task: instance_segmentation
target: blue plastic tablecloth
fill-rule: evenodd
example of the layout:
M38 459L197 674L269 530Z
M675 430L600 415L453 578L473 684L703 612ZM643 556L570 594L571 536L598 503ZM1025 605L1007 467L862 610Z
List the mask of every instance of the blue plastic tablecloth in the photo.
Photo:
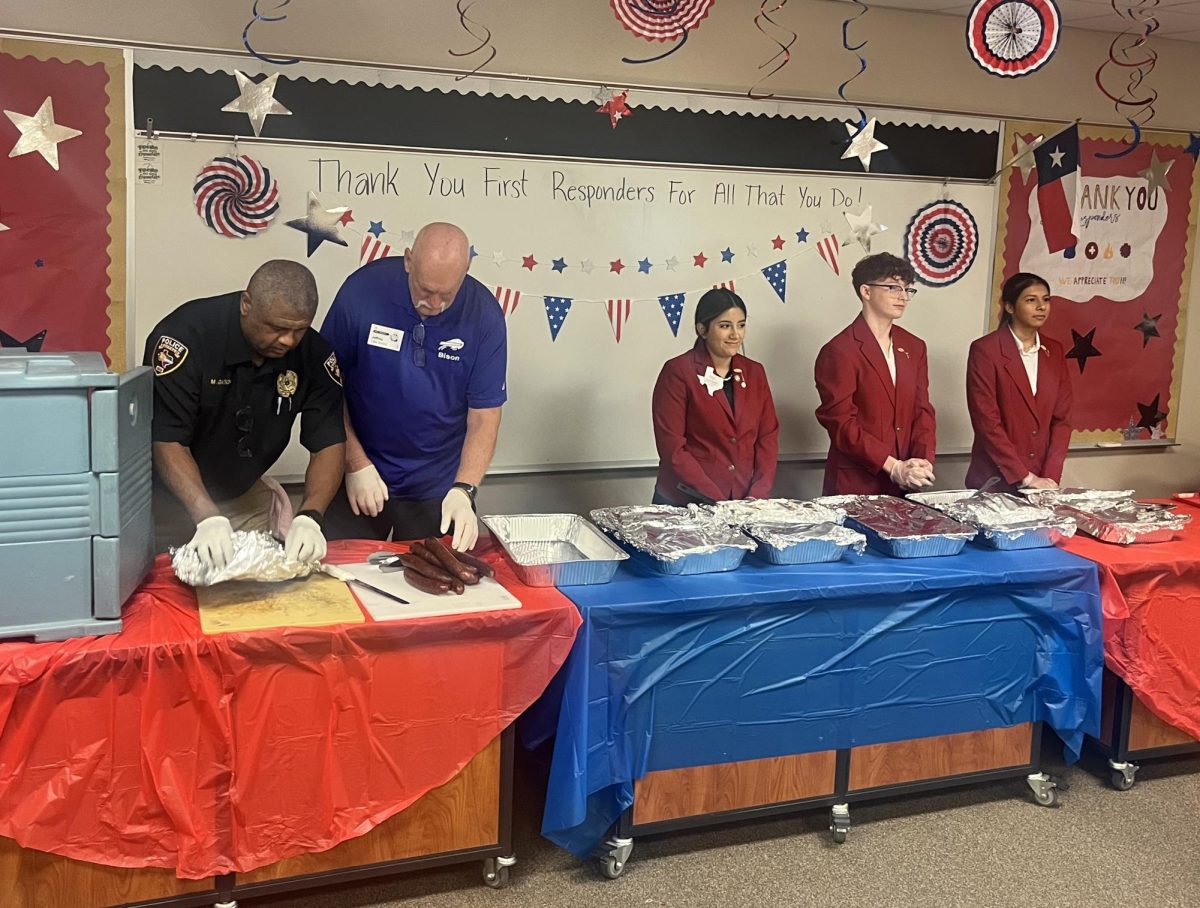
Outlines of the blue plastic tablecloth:
M567 662L523 731L527 744L556 733L542 832L546 837L583 858L633 801L633 782L650 771L825 750L1045 721L1058 732L1072 761L1077 758L1084 734L1098 734L1103 659L1100 603L1096 565L1054 548L1001 553L969 547L956 557L902 560L869 553L829 564L766 567L749 560L736 572L679 577L645 573L624 566L610 584L561 589L579 608L584 621Z

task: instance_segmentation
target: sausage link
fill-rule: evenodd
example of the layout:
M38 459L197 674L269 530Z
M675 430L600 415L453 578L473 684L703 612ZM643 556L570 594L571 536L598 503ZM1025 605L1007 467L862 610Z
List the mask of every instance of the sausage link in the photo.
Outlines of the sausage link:
M465 583L470 581L473 572L469 572L457 558L455 553L439 539L435 537L430 537L424 541L424 545L435 555L446 569ZM478 577L475 575L473 583L478 583Z
M481 576L492 577L494 578L495 572L492 566L485 561L475 556L465 552L455 553L459 561L469 568L474 568Z
M407 567L404 572L404 579L416 589L424 592L438 595L448 593L450 589L450 585L430 578Z
M434 565L423 559L411 554L400 556L401 562L408 571L414 572L433 580L449 585L455 582L456 578L444 570L438 565Z

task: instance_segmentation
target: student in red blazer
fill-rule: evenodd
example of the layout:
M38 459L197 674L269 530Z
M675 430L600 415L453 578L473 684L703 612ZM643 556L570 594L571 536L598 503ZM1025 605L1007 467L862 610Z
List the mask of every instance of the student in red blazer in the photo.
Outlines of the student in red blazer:
M724 288L706 292L698 302L695 318L697 340L691 350L667 361L661 369L652 397L653 430L660 459L654 503L682 505L698 501L769 497L776 475L779 426L764 367L739 353L745 336L746 305L738 295Z
M1071 432L1070 417L1073 394L1062 345L1040 333L1050 313L1051 297L1048 282L1033 273L1016 273L1004 283L1001 295L1003 311L999 328L973 342L969 352L966 383L968 410L976 434L965 484L976 489L995 476L1002 480L996 491L1020 488L1056 488L1060 481Z
M855 321L823 346L815 362L815 379L821 402L815 414L831 438L823 486L825 494L900 494L932 485L936 443L934 410L929 401L926 347L920 339L892 324L903 314L914 289L915 272L908 262L884 252L862 258L852 272L852 283L862 304L862 312Z

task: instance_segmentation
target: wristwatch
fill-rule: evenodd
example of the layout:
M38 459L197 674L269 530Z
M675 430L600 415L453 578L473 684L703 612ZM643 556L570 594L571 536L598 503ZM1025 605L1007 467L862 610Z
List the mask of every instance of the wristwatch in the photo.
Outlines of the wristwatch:
M324 518L321 512L315 509L303 509L294 516L299 517L304 516L310 518L317 524L318 528L323 530L323 526Z
M463 482L454 482L451 488L457 488L466 492L473 504L475 503L478 487L469 483Z

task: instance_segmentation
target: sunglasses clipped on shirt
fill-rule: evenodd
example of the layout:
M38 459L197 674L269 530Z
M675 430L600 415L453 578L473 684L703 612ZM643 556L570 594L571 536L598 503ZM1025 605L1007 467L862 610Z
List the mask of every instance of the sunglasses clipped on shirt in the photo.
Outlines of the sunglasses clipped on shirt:
M425 350L424 346L425 334L424 321L418 321L411 332L413 344L413 356L415 365L419 368L424 368L425 364Z

